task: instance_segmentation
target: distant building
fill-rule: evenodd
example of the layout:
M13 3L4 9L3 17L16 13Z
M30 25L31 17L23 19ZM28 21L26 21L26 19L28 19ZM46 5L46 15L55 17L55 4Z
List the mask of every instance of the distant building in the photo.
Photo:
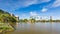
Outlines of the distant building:
M50 20L52 20L52 16L50 16Z
M40 17L40 20L42 20L42 17Z
M15 18L16 16L17 21L19 21L19 16L16 15Z
M46 16L31 16L30 19L32 18L36 20L49 20L49 18ZM50 21L51 19L52 21L52 16L50 16Z
M14 16L15 15L11 13L10 16Z
M11 16L15 17L18 22L19 20L19 16L15 15L11 13L10 16Z

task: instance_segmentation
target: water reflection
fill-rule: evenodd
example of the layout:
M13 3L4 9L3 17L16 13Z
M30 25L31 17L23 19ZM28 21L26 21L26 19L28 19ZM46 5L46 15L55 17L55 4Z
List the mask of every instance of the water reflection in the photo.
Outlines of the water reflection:
M14 23L9 23L16 31L16 25L18 24Z
M11 34L60 34L60 23L48 23L50 22L46 23L42 23L38 22L39 23L17 23L15 27L17 29L15 31L10 33ZM8 34L9 34L9 33L8 32Z

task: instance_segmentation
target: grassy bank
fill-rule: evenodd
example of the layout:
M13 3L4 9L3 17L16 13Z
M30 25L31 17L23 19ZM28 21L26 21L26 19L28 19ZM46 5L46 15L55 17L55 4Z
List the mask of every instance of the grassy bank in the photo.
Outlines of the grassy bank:
M0 33L2 33L8 31L13 31L15 29L13 27L6 23L0 23Z

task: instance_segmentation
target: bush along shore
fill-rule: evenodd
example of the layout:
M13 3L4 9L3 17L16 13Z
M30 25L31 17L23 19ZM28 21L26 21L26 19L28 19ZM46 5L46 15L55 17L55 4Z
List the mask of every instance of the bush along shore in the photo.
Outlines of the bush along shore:
M10 31L14 31L14 29L11 25L4 23L0 23L0 33L2 33Z
M15 15L13 14L11 14L6 11L0 10L0 33L1 33L9 31L13 31L14 30L14 26L13 28L12 26L14 22L15 24L17 21L17 19ZM11 22L12 24L12 25L10 24Z

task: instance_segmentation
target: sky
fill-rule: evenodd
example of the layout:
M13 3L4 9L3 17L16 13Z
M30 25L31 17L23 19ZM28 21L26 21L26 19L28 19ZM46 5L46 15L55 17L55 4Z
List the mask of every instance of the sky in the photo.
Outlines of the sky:
M13 14L17 16L19 16L20 19L24 19L25 18L29 19L30 16L41 17L45 18L46 16L48 20L51 15L53 19L60 19L60 0L0 0L0 9L1 9L8 12Z

